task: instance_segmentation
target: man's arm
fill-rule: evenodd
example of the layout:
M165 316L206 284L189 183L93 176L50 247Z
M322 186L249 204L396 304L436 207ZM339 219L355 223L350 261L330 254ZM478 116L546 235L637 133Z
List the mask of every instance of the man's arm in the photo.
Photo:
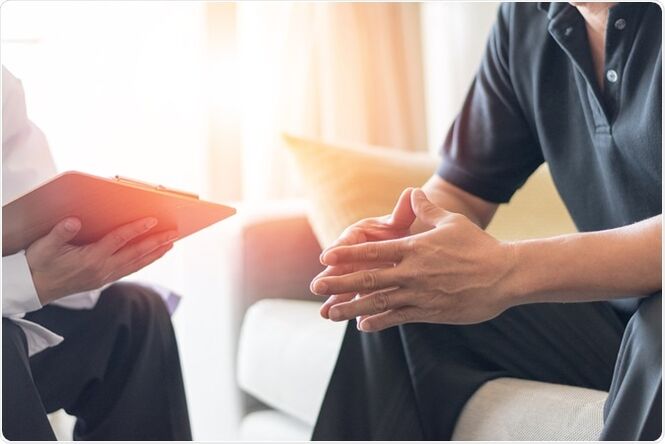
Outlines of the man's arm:
M634 224L614 229L596 232L570 234L551 238L515 242L516 266L505 281L515 305L536 302L577 302L618 298L634 295L648 295L662 289L661 259L662 241L662 214Z
M367 295L356 300L328 300L326 316L337 322L362 316L358 327L365 331L374 331L409 322L423 322L457 324L471 324L491 319L510 307L531 302L575 302L621 298L638 294L646 296L661 288L661 220L660 216L629 226L600 232L581 233L531 241L503 242L492 237L465 215L448 211L431 202L422 191L417 189L410 192L412 210L419 221L433 229L403 238L336 246L323 252L322 261L330 269L339 269L341 273L323 273L312 283L312 291L318 294L363 294ZM440 191L437 202L453 201L451 194ZM362 269L353 272L353 264L364 263ZM456 199L455 205L469 204L462 199ZM379 267L386 263L394 263L393 267ZM479 221L482 214L475 214Z
M596 232L568 234L551 238L514 242L517 262L515 269L505 281L506 291L517 304L537 302L574 302L625 297L629 295L647 295L660 290L662 285L661 266L662 228L662 216L657 216L631 225L615 229ZM434 174L422 188L429 200L437 206L454 213L462 214L483 229L488 226L499 205L478 198ZM411 229L413 235L432 228L417 218Z

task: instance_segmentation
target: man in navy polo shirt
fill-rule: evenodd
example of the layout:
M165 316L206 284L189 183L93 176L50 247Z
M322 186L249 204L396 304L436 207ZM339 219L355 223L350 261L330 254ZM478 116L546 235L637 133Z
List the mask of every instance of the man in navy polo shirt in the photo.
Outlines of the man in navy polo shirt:
M661 433L661 231L661 9L656 3L524 3L502 4L481 65L460 112L445 139L440 169L421 189L405 190L391 215L362 221L349 228L320 258L327 269L312 282L313 293L331 295L321 310L323 316L335 321L359 319L350 323L314 432L314 439L450 439L458 416L465 403L486 380L506 376L608 390L602 439L619 440L657 439ZM519 242L499 242L484 231L494 214L544 161L548 164L556 186L580 233Z

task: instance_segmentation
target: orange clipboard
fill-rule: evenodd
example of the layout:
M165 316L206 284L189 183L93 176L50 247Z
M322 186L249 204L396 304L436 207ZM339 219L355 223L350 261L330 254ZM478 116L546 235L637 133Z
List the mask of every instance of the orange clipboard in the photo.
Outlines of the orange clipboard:
M155 217L158 221L157 226L144 236L166 230L177 230L180 239L235 214L236 210L231 207L201 200L193 194L120 177L110 179L70 170L60 174L6 204L2 208L2 251L3 257L26 249L31 243L47 234L59 222L67 217L78 217L82 223L82 229L72 241L76 246L96 241L117 227L145 217Z

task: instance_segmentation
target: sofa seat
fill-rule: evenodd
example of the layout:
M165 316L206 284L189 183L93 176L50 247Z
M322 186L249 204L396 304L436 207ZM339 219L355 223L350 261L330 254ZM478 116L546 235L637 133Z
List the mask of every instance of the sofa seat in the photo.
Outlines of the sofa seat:
M263 299L252 305L246 313L239 340L237 377L240 388L261 402L267 408L246 415L241 425L241 440L300 440L307 439L315 422L341 343L345 327L345 323L335 323L322 319L318 312L320 303L299 300ZM469 401L461 413L453 436L454 440L597 440L602 427L602 410L607 393L583 388L507 378L500 378L484 384Z

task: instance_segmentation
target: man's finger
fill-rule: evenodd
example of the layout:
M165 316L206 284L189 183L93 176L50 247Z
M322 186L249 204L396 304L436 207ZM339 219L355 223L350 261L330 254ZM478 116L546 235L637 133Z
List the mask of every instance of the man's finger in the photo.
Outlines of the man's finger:
M348 246L343 246L332 249L325 253L323 257L323 261L324 265L337 265L347 263L392 263L399 262L403 258L405 247L405 242L401 239L371 242Z
M439 225L445 217L449 215L450 213L444 209L433 204L421 189L414 189L411 195L411 203L414 213L419 219L427 224L435 227Z
M332 276L336 276L348 274L357 271L355 264L345 264L338 266L328 266L320 273L314 278L313 277L312 282L310 285L310 289L311 291L311 286L315 280L325 277Z
M332 249L341 246L353 245L364 242L367 242L367 239L362 229L356 226L351 226L342 233L339 238L335 240L332 244L325 248L320 255L320 261L324 266L323 258L326 253Z
M408 229L412 225L416 218L416 216L412 208L411 201L411 195L414 188L407 188L401 194L393 210L390 220L393 226L398 229Z
M100 240L93 244L93 249L101 255L110 256L119 250L133 239L148 232L157 225L158 221L152 217L147 217L122 226L112 231L106 235Z
M409 306L405 307L399 308L364 318L358 325L359 330L366 332L373 332L408 323L423 321L419 318L421 311L416 307Z
M353 299L357 294L352 292L348 293L334 295L330 296L322 305L320 308L320 315L324 318L329 320L329 309L334 305L340 303L349 301Z
M173 230L169 230L152 235L134 244L126 246L114 254L107 262L109 267L116 268L120 268L127 264L133 263L157 249L166 244L174 242L178 236L178 232Z
M334 321L340 321L352 319L360 316L373 315L385 312L389 310L403 307L408 305L413 304L414 296L413 292L409 290L394 289L396 290L384 290L372 293L362 297L346 302L337 303L332 306L329 311L329 318Z
M325 277L332 276L338 276L348 274L353 272L367 269L382 268L389 268L394 267L394 263L390 262L384 263L358 263L344 264L336 266L329 266L316 276L312 281Z
M315 294L322 295L327 295L349 293L360 293L381 290L386 288L399 286L402 280L399 277L399 271L397 267L385 269L373 269L360 271L341 276L334 276L318 279L313 282L312 289Z

